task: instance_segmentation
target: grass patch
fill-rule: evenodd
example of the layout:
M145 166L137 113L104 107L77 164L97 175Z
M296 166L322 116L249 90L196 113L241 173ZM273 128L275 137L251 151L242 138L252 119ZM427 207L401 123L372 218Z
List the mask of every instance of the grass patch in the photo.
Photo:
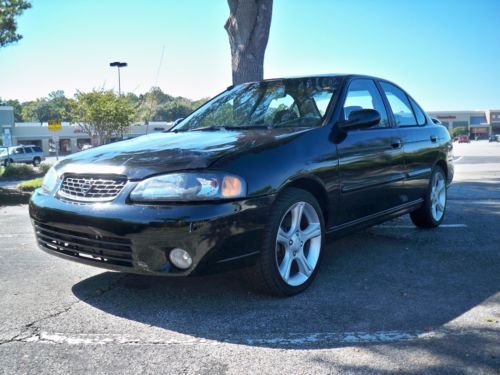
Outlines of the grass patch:
M43 178L36 178L31 180L20 182L22 183L17 184L17 189L27 192L31 192L38 188L42 186Z

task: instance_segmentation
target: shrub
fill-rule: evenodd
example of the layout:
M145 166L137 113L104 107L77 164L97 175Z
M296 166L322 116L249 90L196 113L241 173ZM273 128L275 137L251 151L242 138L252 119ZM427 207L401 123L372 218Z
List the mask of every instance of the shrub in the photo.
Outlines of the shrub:
M12 164L4 168L4 173L3 171L2 177L22 177L35 175L36 173L32 166L31 165L23 164Z
M20 190L23 191L31 192L38 188L42 186L43 178L37 178L30 180L19 183L16 187Z
M39 168L40 173L44 174L45 175L52 166L52 164L47 162L44 162L40 164L38 168Z

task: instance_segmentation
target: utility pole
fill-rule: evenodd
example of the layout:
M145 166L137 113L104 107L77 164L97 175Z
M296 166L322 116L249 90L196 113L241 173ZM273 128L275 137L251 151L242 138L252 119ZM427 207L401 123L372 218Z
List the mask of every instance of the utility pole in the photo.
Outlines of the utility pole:
M109 64L111 68L112 67L117 67L118 71L118 76L119 92L119 96L121 96L121 83L120 72L120 68L128 66L126 62L113 62Z

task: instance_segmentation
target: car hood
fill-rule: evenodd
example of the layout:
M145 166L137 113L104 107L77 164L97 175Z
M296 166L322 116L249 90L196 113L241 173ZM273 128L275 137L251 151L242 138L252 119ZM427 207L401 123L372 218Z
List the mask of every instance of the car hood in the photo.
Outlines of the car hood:
M73 154L60 161L55 167L58 173L120 174L126 176L130 179L141 179L151 175L182 170L207 168L214 162L224 156L247 151L252 148L284 142L307 130L289 129L235 130L226 130L222 129L213 131L201 131L157 133L94 148Z

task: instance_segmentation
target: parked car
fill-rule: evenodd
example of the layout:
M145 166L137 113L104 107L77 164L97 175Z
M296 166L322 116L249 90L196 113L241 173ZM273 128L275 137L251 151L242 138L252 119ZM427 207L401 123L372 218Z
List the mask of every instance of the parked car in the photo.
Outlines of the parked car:
M458 143L470 143L470 139L468 135L459 135L458 138Z
M489 142L499 142L499 138L500 138L498 135L490 135L489 138Z
M43 151L41 147L33 145L18 145L20 146L6 147L0 149L0 163L5 166L7 166L12 163L24 163L31 164L34 166L38 166L45 159Z
M42 250L66 259L118 271L169 276L186 276L246 266L255 285L272 294L286 296L301 292L314 281L324 251L325 236L336 238L354 229L370 226L409 213L414 224L422 228L435 228L443 221L447 200L447 187L453 179L452 144L447 129L436 124L404 90L386 80L358 75L330 75L310 77L275 79L237 85L228 89L205 104L166 133L156 133L74 154L57 163L46 175L42 188L32 194L30 212L39 246Z

